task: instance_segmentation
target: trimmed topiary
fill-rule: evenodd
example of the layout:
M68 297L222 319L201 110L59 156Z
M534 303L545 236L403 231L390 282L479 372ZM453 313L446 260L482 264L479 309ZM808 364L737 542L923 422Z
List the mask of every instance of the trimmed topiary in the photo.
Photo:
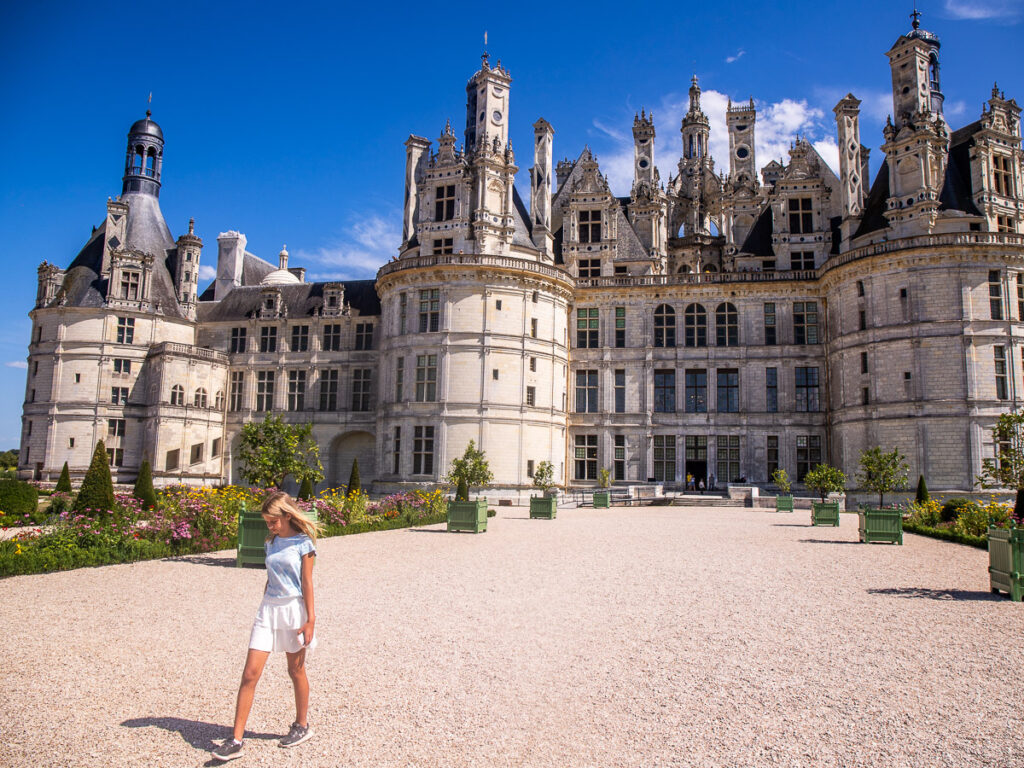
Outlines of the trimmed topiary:
M971 500L961 497L953 497L946 500L942 506L940 514L940 521L946 523L954 522L958 517L961 509L972 505Z
M65 461L54 491L56 493L62 493L71 494L72 492L68 463Z
M115 501L107 454L104 442L100 440L97 444L88 470L84 478L74 505L74 510L81 513L87 510L98 510L105 511L113 509Z
M139 472L134 488L133 493L134 497L139 501L143 509L151 509L155 508L157 501L155 490L153 484L151 466L149 460L143 460Z
M926 483L922 473L919 477L916 494L916 503L922 503L928 501L930 498Z
M360 478L359 474L358 459L354 458L350 475L347 492L349 494L355 493L361 490Z
M465 479L460 477L457 487L455 501L468 501L468 485Z
M0 524L7 525L14 523L19 525L23 523L25 515L34 516L37 510L39 493L35 487L25 482L11 479L1 479L0 484Z
M307 475L302 480L298 493L298 499L303 500L309 500L313 495L313 488L311 480Z

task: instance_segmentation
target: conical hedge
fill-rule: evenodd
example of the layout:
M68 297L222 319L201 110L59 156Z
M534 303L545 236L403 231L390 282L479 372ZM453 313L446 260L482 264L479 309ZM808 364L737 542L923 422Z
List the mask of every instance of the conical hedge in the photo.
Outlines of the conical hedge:
M350 475L347 493L350 495L361 490L360 478L359 474L358 459L354 458Z
M65 461L61 472L54 491L56 493L62 493L71 494L72 492L68 463Z
M929 500L930 498L926 483L922 473L919 477L916 494L916 500L919 504Z
M467 481L461 476L458 481L456 493L456 501L469 501L468 495L469 491Z
M134 488L133 493L134 497L139 501L143 509L151 509L155 508L157 501L155 490L153 484L151 466L149 460L143 460L139 472Z
M303 500L309 500L313 494L313 490L312 483L309 477L305 476L302 480L298 493L298 499Z
M113 510L115 501L106 448L104 443L101 439L97 444L88 470L84 478L74 505L75 511L82 512L87 509L104 511Z

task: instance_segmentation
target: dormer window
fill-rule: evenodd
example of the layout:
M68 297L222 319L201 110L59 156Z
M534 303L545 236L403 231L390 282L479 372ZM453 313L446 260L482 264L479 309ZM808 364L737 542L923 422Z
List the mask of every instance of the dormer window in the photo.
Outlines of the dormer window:
M1013 197L1013 188L1011 170L1011 161L1009 157L997 154L992 156L993 178L993 188L996 194L1006 197Z
M789 201L789 226L791 234L804 234L813 232L812 202L811 198L791 198Z
M336 308L338 305L338 296L328 296L326 304L330 308Z
M140 273L132 271L123 271L121 275L121 298L134 301L138 301L140 297L140 289L141 277Z
M436 188L435 207L435 221L447 221L454 218L455 210L455 185L440 185Z
M597 210L581 210L578 215L579 217L579 243L597 243L601 241L601 211Z
M436 255L450 255L454 253L453 248L453 238L440 238L433 241L433 253Z
M324 303L322 309L322 314L329 316L336 316L342 313L344 305L344 285L341 283L328 283L324 288Z

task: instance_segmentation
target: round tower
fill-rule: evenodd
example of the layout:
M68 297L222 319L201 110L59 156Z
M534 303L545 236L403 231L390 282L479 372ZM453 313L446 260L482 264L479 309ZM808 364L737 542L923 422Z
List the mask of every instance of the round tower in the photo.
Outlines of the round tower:
M129 130L122 193L141 193L159 197L164 142L162 130L158 124L151 119L151 112L147 109L146 117L135 122Z

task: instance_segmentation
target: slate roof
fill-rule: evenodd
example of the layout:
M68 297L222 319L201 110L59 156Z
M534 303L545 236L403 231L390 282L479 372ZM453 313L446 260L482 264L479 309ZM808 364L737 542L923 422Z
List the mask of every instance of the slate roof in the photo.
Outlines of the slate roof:
M886 228L888 224L883 212L887 209L886 202L890 194L889 181L889 166L887 161L883 161L880 169L870 189L865 205L860 224L852 238L859 237L868 233Z
M197 308L197 319L202 322L211 322L248 319L258 313L261 306L262 286L236 286L219 302L201 301ZM323 304L323 292L326 282L314 282L291 285L275 286L280 292L283 305L287 308L287 317L294 319L315 316ZM356 280L352 281L330 281L344 286L344 301L362 316L380 316L381 304L375 288L375 280Z
M650 258L648 252L644 247L621 207L616 209L618 236L616 243L616 253L614 258L626 260L645 260Z
M772 247L773 223L771 206L767 206L762 211L750 231L739 252L762 257L774 257L774 252Z

